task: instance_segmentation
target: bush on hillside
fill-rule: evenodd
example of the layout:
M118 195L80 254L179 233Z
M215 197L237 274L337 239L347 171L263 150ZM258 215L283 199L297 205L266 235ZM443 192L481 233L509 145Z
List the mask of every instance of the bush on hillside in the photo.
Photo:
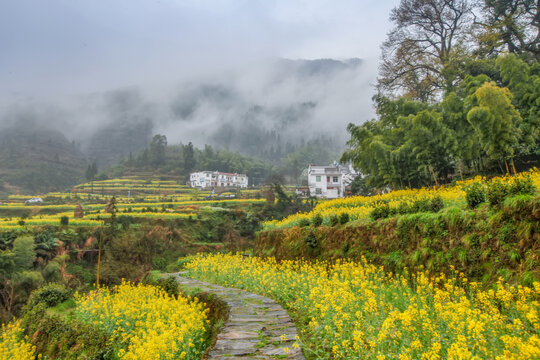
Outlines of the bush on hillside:
M505 198L509 193L509 187L505 184L499 180L493 180L488 184L486 193L488 202L492 206L497 206L502 204Z
M509 189L509 193L512 195L534 195L536 191L536 189L530 176L525 177L527 178L518 178L516 177L513 182Z
M433 212L437 212L444 208L444 202L441 196L439 195L435 195L431 200L430 206L430 210Z
M71 295L71 291L62 284L51 283L40 288L32 292L27 303L27 308L31 308L35 306L40 303L44 304L48 307L53 307L69 299Z
M466 201L469 208L473 209L477 207L486 200L486 194L485 189L483 185L479 183L475 183L465 190L466 194Z
M323 219L321 215L317 213L312 217L311 222L314 227L317 227L322 225Z

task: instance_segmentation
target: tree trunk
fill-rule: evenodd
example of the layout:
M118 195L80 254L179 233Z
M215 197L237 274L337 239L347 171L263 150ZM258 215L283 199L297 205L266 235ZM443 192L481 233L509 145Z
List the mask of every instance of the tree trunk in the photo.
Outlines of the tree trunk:
M509 175L510 173L508 164L506 158L504 161L506 168L506 174Z
M515 165L512 157L511 159L511 163L514 175L518 175L517 174L516 170Z
M432 166L428 166L428 168L432 175L436 185L436 187L439 187L439 184L435 173Z

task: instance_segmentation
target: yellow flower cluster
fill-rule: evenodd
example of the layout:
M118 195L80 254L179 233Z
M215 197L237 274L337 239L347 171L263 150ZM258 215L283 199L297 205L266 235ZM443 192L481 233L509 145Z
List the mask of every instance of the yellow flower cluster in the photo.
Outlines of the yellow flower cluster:
M472 179L464 181L459 181L453 186L445 186L438 188L432 188L410 189L398 190L372 196L357 196L326 201L319 203L314 210L308 213L300 213L294 214L280 221L275 220L266 222L262 225L265 230L282 227L297 226L302 219L309 219L318 214L322 216L327 225L331 216L339 216L343 213L347 213L351 220L367 219L372 209L382 203L387 203L390 208L396 208L401 204L410 205L419 200L424 199L431 199L436 196L440 196L446 204L460 205L465 204L465 188L476 182L486 182L486 178L479 176ZM515 176L506 176L493 179L498 180L510 185L517 178L530 177L536 187L540 189L540 172L536 167L527 172L520 173Z
M398 275L384 272L382 268L369 264L365 259L359 263L342 261L335 264L298 261L286 261L279 263L272 259L248 258L236 255L217 254L195 257L186 267L192 277L245 289L272 297L309 322L302 338L306 351L313 352L314 358L325 359L540 359L540 283L536 282L533 288L506 285L500 280L492 290L482 290L477 283L471 283L461 274L454 272L454 277L432 276L426 272Z
M29 343L27 337L23 336L23 331L20 324L20 321L16 321L5 325L3 323L0 336L0 360L11 360L15 359L20 360L33 360L36 358L35 353L35 347Z
M76 295L76 316L87 322L99 327L107 332L112 338L111 346L119 348L116 353L119 358L124 360L171 359L200 359L204 351L207 326L207 311L201 303L195 298L191 300L181 296L175 299L156 287L140 284L136 286L125 282L109 290L103 287L84 296Z

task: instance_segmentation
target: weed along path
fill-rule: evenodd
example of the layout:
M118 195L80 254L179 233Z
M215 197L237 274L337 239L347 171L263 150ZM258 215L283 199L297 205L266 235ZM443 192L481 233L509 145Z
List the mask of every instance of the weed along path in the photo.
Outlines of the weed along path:
M300 348L295 346L297 333L296 327L286 312L281 306L271 299L242 290L224 287L184 277L182 273L173 274L181 286L198 289L216 295L230 307L230 314L221 331L218 335L216 343L208 354L208 359L222 360L233 359L305 359Z

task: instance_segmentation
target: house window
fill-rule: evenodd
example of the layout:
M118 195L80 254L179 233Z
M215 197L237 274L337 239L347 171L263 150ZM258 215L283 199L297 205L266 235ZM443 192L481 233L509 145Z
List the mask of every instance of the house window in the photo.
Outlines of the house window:
M316 176L316 182L321 182L321 176Z
M319 195L322 194L322 189L320 188L316 188L315 191L315 193Z
M330 182L330 178L331 177L327 176L327 182Z
M338 177L336 176L333 177L333 182L336 183L338 182Z

